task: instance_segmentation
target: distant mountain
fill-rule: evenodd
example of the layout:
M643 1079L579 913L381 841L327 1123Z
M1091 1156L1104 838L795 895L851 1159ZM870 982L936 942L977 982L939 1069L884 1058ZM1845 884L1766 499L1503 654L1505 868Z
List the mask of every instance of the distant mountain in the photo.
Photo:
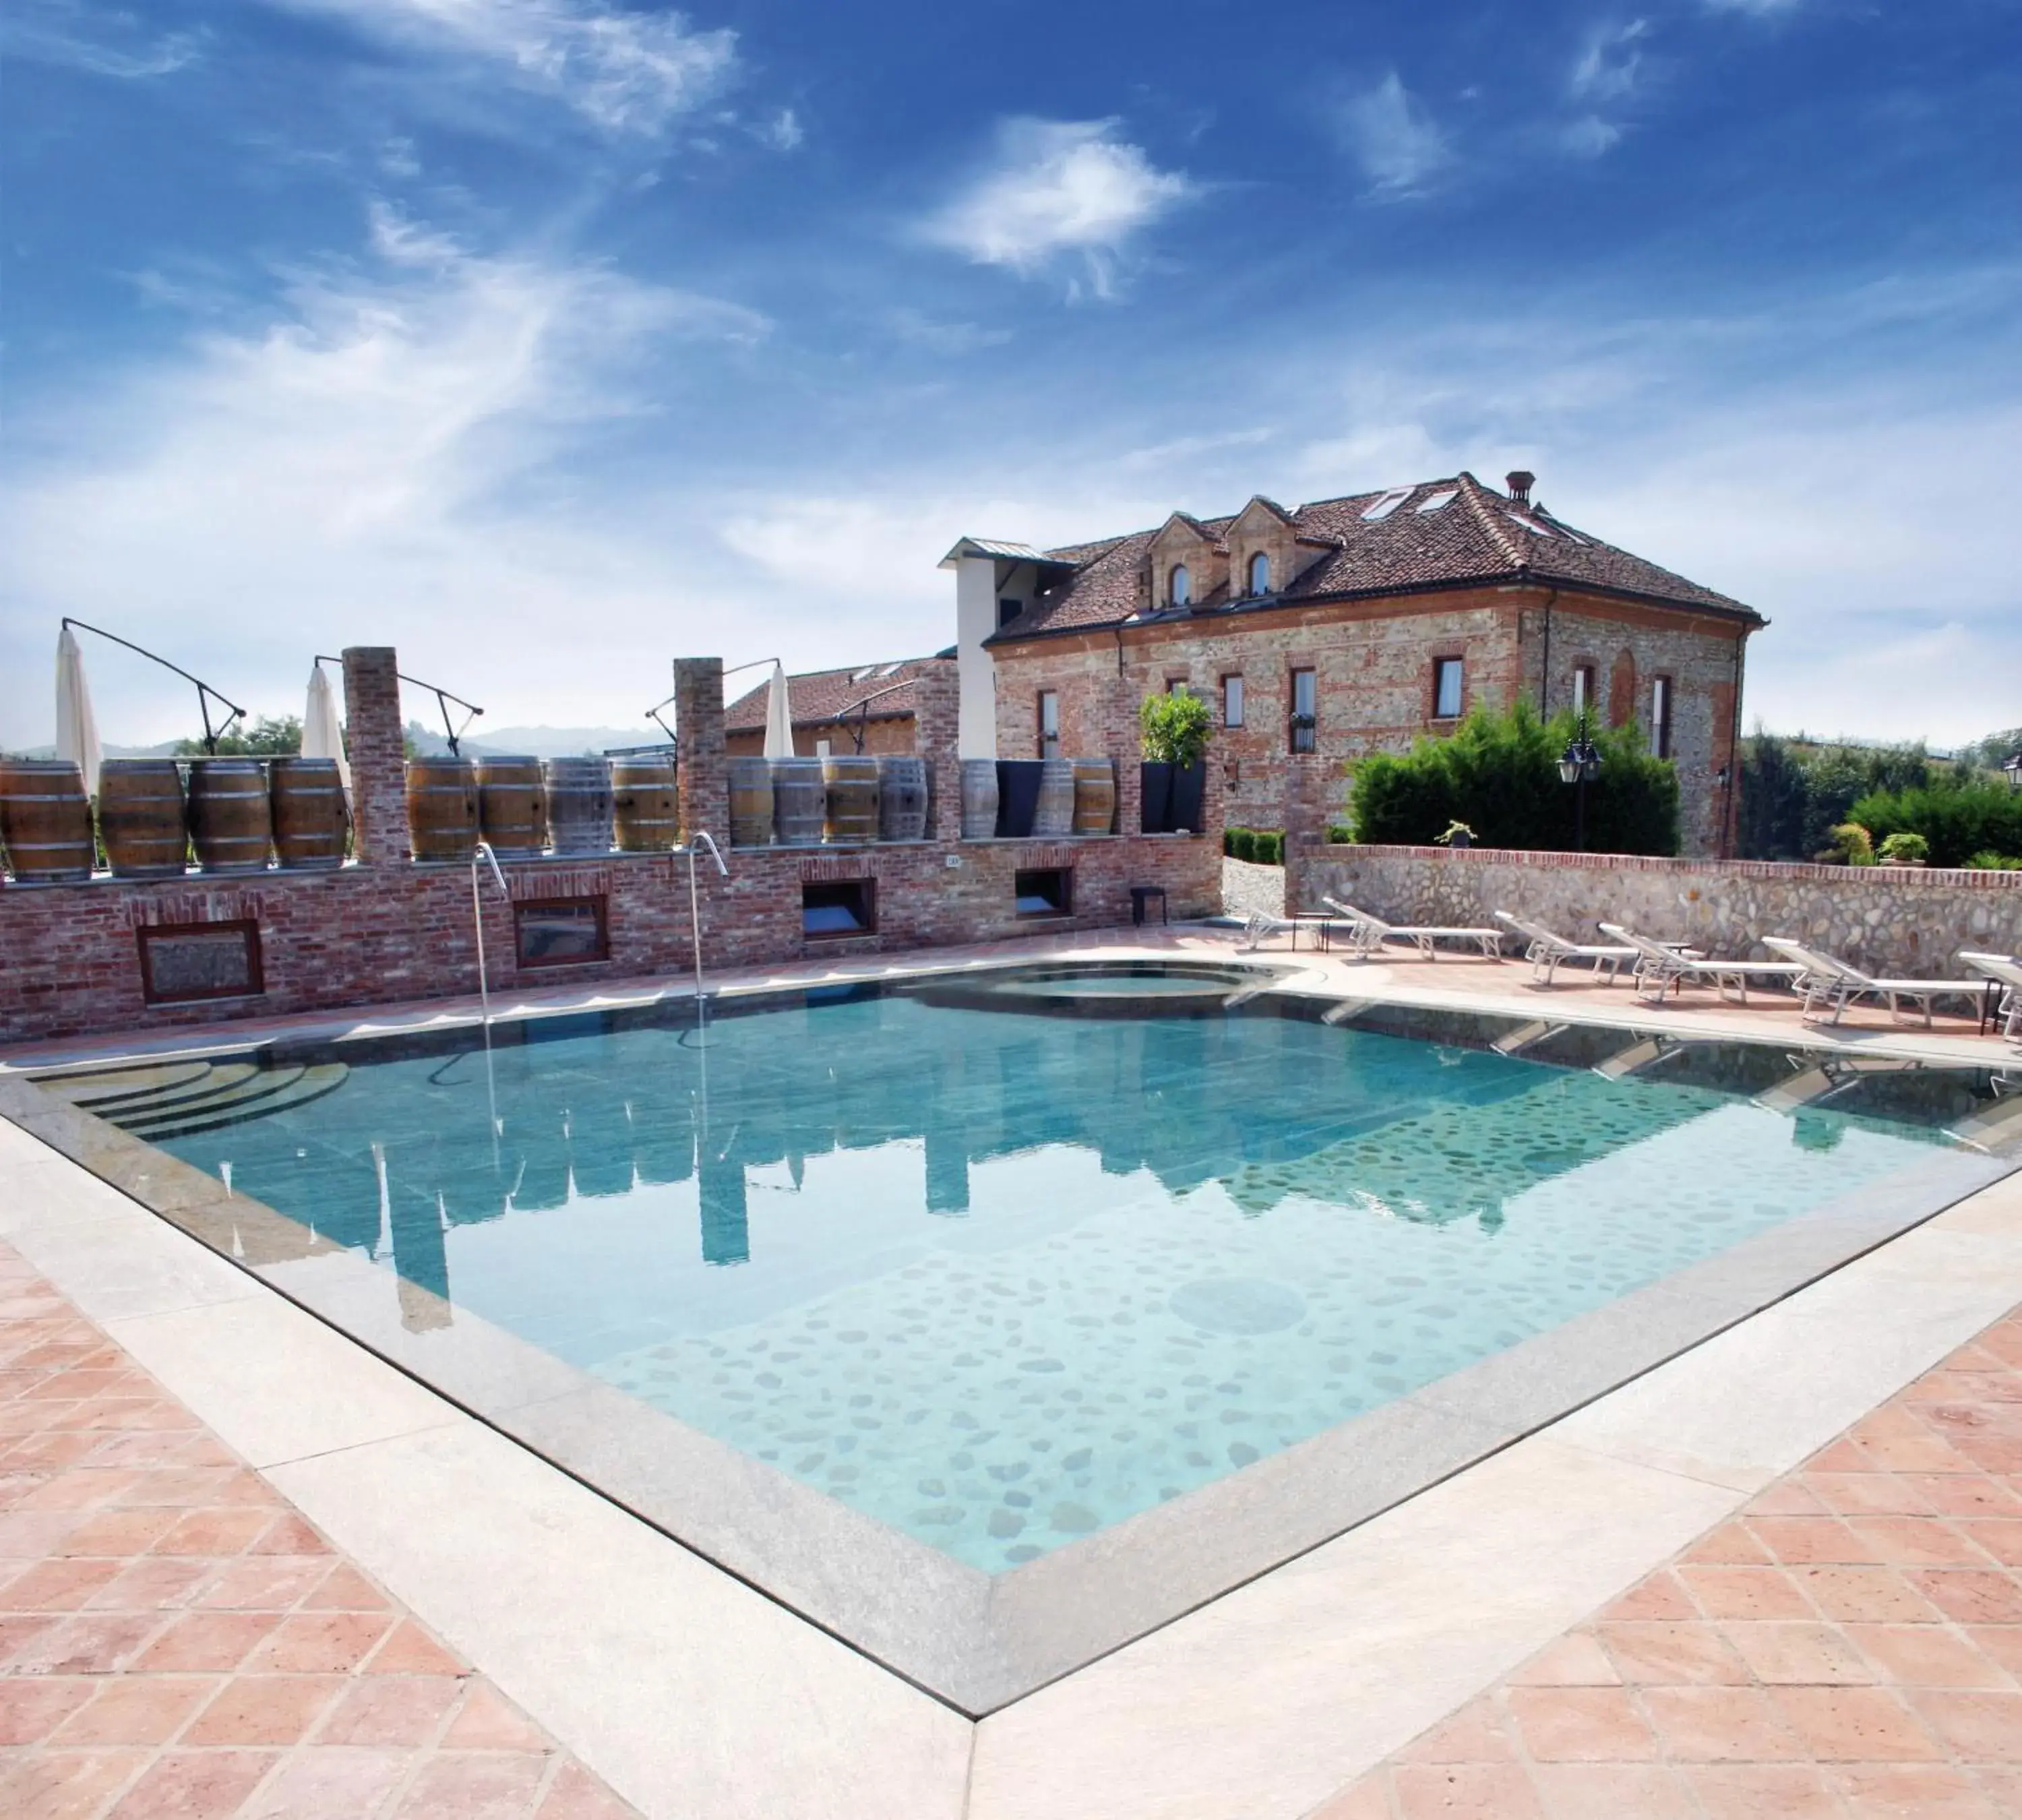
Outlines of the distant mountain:
M460 740L460 751L465 756L527 755L545 758L600 753L608 749L666 744L665 734L651 725L634 729L527 727L492 728L479 724L473 729L474 736L481 728L481 737L466 736ZM423 755L437 755L447 752L447 742L441 730L411 719L404 729L415 751Z
M172 755L178 742L170 740L152 746L138 747L107 744L102 745L101 757L107 758L158 757ZM16 755L30 759L52 759L56 756L53 744L24 749Z

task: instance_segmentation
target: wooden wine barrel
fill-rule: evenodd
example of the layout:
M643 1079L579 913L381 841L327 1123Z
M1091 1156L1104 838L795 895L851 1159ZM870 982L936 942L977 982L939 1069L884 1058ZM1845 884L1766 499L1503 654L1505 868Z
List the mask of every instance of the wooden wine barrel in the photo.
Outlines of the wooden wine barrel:
M112 875L122 879L152 879L182 875L187 865L188 839L185 798L180 769L172 758L109 758L101 765L98 803L99 834Z
M418 862L468 862L474 857L479 832L478 791L474 764L462 756L442 755L411 758L406 766L406 799L412 857Z
M727 760L730 806L730 838L733 846L756 846L771 845L773 840L774 798L770 762L761 756L736 756Z
M889 755L880 757L879 839L886 841L914 841L925 838L929 808L929 780L925 759L913 755Z
M640 754L615 758L611 762L615 834L619 850L627 853L668 851L677 844L679 826L675 762L672 754Z
M84 791L79 766L70 761L0 758L0 842L3 842L18 883L57 883L88 879L92 872L93 851L89 802Z
M531 755L483 758L477 764L480 827L484 837L501 859L538 857L546 847L549 836L546 780L539 759Z
M608 762L600 757L568 757L546 760L545 768L552 846L557 854L603 854L611 849L613 813L611 777Z
M269 861L273 825L265 765L256 757L206 757L190 762L188 809L191 839L200 869L207 873L238 874L265 871Z
M875 755L832 755L821 761L826 801L823 838L830 843L855 844L875 842L879 835L880 769Z
M999 805L999 790L996 762L991 759L964 759L960 763L961 793L960 833L964 840L990 839L995 836Z
M1069 835L1074 831L1075 803L1075 769L1072 759L1047 759L1042 762L1038 797L1030 832L1035 837L1055 837Z
M1105 758L1073 760L1075 797L1072 831L1077 835L1109 835L1113 830L1116 802L1116 785L1113 760Z
M781 846L809 846L821 842L827 810L827 794L821 758L797 757L768 761L773 792L775 839Z
M350 813L342 781L335 758L284 756L270 761L270 799L277 864L287 869L334 869L344 864Z

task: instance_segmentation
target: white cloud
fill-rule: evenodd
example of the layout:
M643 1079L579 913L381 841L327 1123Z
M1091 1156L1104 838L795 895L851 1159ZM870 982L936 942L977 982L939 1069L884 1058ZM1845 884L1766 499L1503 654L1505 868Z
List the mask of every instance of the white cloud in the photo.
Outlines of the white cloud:
M147 79L174 73L197 61L203 53L206 33L178 30L151 36L130 13L102 10L69 0L12 0L4 17L0 17L0 55L75 69L86 73L120 80Z
M647 481L597 462L600 445L648 409L641 376L688 342L721 346L763 336L765 320L732 304L631 280L601 265L527 255L481 256L385 209L374 216L370 258L294 274L270 321L246 333L202 333L166 367L126 374L13 426L13 477L0 526L0 715L9 740L47 737L46 660L42 634L68 612L166 652L257 710L293 707L313 652L347 642L396 642L414 673L437 678L507 720L605 722L636 716L676 651L710 642L735 590L704 596L677 514ZM134 744L186 730L190 704L146 666L110 657L93 666L108 738Z
M794 109L785 107L754 128L754 136L770 149L788 153L797 148L805 141L805 130Z
M1623 128L1596 115L1585 115L1568 123L1559 133L1560 142L1565 150L1578 156L1599 157L1608 151L1622 138Z
M1376 194L1398 197L1420 193L1454 159L1447 136L1404 86L1394 70L1373 89L1343 102L1339 115L1341 129Z
M1637 87L1643 60L1641 42L1649 35L1648 21L1639 18L1622 25L1606 24L1591 31L1571 71L1569 85L1573 96L1597 104L1626 99Z
M597 0L268 0L268 4L337 17L373 37L433 57L464 59L505 72L524 88L559 98L608 133L652 134L719 93L732 79L736 63L735 31L694 30L679 12L634 12Z
M941 354L960 355L1006 343L1013 339L1013 331L1006 327L987 327L973 322L936 319L911 306L897 306L884 312L879 321L895 338Z
M1115 120L1070 122L1018 117L1001 123L995 161L989 168L922 226L928 241L959 251L978 263L1002 265L1027 276L1047 269L1061 254L1079 256L1096 295L1113 295L1117 261L1131 237L1198 193L1185 174L1156 169L1141 148L1115 137Z
M1710 11L1742 14L1763 18L1776 17L1795 12L1805 3L1805 0L1703 0L1704 5Z

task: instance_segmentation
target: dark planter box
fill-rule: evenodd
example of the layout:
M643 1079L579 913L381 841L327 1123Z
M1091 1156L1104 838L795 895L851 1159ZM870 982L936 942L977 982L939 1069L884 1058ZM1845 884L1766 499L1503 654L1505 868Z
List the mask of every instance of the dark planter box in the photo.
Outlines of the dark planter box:
M1141 764L1141 831L1148 834L1171 831L1170 812L1173 767L1169 763L1144 762Z
M1201 832L1206 782L1206 765L1204 761L1173 771L1168 831Z
M999 791L998 814L995 831L998 838L1026 838L1031 836L1041 786L1043 766L1041 761L998 761L998 766Z
M1204 760L1184 768L1163 762L1144 762L1140 767L1142 797L1141 831L1144 833L1200 832L1205 790L1206 764Z

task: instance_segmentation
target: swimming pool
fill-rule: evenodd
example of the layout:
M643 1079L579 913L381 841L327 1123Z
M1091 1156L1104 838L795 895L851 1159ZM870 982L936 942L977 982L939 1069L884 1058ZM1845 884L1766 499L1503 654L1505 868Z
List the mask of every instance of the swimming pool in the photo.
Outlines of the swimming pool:
M885 1611L841 1562L795 1562L795 1549L883 1554L878 1587L907 1562L981 1623L1084 1569L1126 1589L1105 1636L1195 1591L1170 1559L1190 1510L1223 1513L1209 1579L1344 1526L1390 1479L1332 1504L1301 1473L1367 1473L1409 1427L1411 1488L1662 1357L2006 1168L1948 1135L1996 1099L1984 1078L1898 1067L1834 1071L1803 1055L1597 1029L1319 1002L1273 990L1266 971L1167 965L1031 968L724 1002L699 1030L691 1011L557 1017L454 1032L68 1079L57 1090L219 1182L221 1200L184 1223L464 1402L950 1698L974 1702L1057 1672L1060 1648L998 1637L969 1681L887 1632L931 1621ZM1130 1591L1133 1537L1166 1537L1155 1588ZM735 1491L670 1484L716 1471Z

